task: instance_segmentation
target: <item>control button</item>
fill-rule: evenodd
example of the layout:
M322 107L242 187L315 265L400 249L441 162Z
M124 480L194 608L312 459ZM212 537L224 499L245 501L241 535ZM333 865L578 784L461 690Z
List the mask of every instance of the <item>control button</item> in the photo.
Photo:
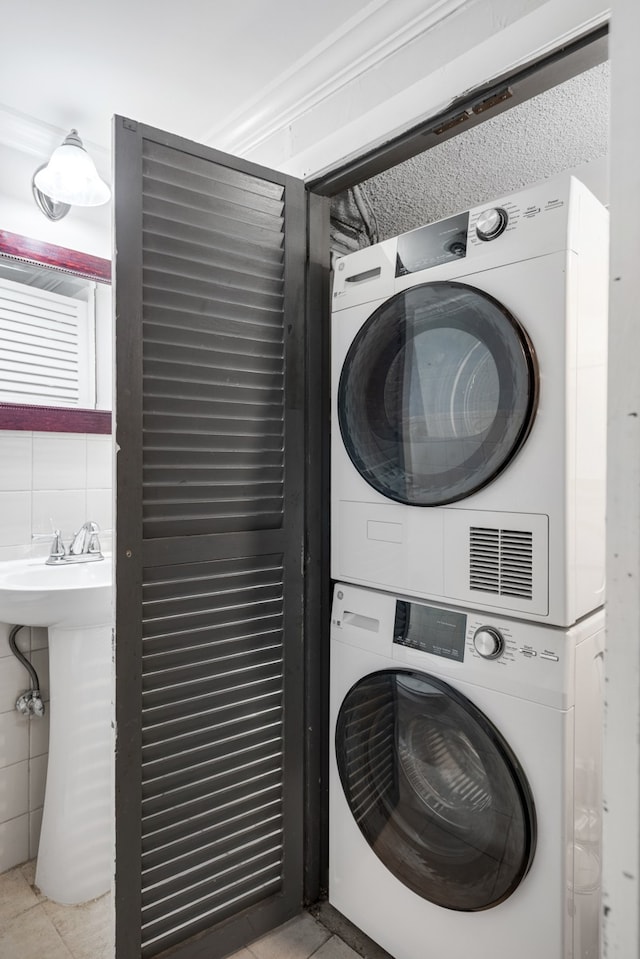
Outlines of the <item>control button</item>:
M520 648L520 653L525 656L532 658L537 656L537 652L533 649L526 647L522 647L524 648Z
M500 208L493 208L482 211L478 217L476 224L476 233L479 239L483 241L489 241L494 239L503 233L507 226L508 222L508 215L504 209Z
M559 656L555 654L548 652L543 652L539 655L541 659L557 662L559 661Z
M504 641L502 636L498 630L493 627L483 626L476 630L473 637L473 643L476 650L482 658L491 659L496 659L501 655L504 649Z

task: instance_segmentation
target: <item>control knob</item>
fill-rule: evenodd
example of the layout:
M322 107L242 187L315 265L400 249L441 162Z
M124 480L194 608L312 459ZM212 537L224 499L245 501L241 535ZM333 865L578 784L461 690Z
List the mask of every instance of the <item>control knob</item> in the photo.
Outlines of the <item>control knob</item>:
M483 626L476 631L473 637L473 643L475 648L479 655L486 659L496 659L501 655L504 649L504 640L500 632L493 627L487 626Z
M498 207L485 210L479 214L476 224L476 233L479 239L483 241L489 241L494 239L501 235L507 227L508 221L508 213L503 209Z

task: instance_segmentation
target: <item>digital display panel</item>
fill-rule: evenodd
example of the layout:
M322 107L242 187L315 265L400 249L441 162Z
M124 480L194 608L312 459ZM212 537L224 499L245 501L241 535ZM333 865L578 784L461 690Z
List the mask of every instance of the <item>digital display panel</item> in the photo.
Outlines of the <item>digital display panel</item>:
M396 268L396 277L411 274L466 256L467 237L469 214L466 212L409 232L398 237Z
M467 616L459 612L401 601L397 601L394 628L394 643L460 662L464 659Z

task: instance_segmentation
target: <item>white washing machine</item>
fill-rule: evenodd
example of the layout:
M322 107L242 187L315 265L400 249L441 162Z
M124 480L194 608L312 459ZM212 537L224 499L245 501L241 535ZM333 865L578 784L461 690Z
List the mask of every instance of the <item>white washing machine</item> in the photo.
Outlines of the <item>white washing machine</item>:
M596 959L599 955L599 920L601 908L601 729L603 706L603 614L600 610L568 630L412 600L340 583L335 587L331 636L331 708L329 902L397 959L466 959L470 956L528 959Z
M604 557L608 212L578 179L562 177L351 254L337 262L333 295L332 338L332 578L476 608L499 610L531 620L567 627L604 603Z

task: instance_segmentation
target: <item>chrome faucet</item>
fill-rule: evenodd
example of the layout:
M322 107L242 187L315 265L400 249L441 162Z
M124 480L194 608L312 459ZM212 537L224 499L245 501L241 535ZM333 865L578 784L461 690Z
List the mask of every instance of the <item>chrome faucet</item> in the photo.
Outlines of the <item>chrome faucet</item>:
M65 548L61 535L60 530L55 530L54 537L49 556L46 561L46 565L60 565L70 563L88 562L101 560L104 558L102 554L98 535L99 531L98 525L92 521L86 521L74 536L68 549Z

